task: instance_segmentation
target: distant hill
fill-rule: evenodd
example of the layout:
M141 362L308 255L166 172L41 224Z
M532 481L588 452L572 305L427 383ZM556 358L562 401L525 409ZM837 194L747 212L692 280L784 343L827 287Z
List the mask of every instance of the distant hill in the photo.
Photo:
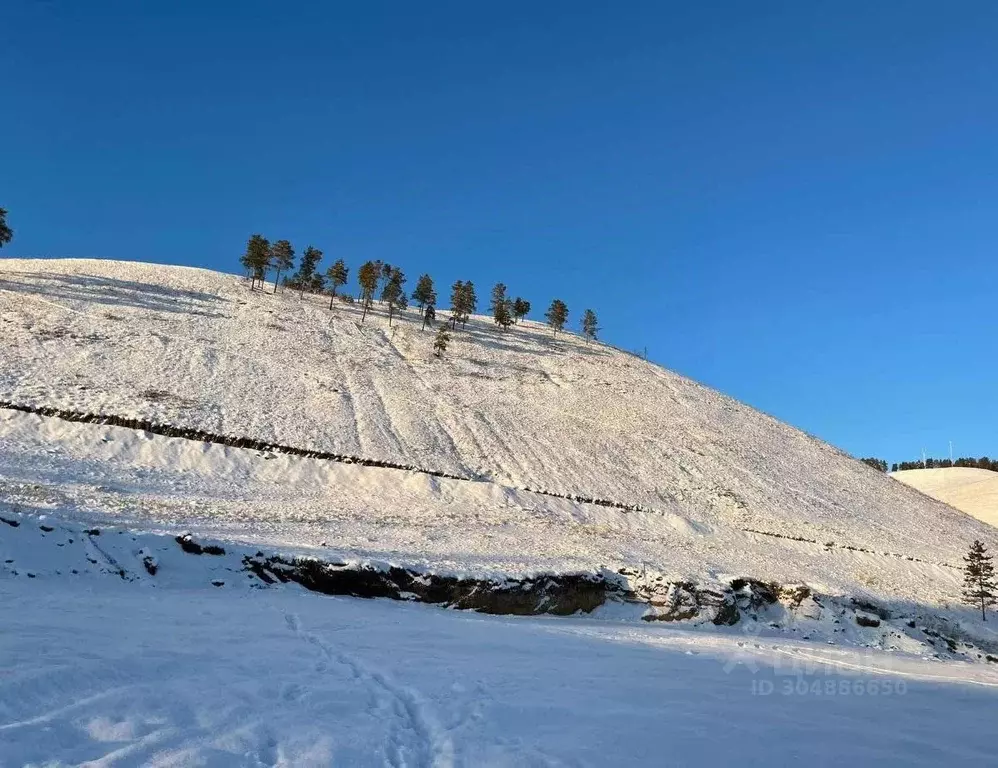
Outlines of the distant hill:
M998 473L988 470L971 468L954 467L950 468L917 469L894 472L892 476L907 485L993 526L998 527Z

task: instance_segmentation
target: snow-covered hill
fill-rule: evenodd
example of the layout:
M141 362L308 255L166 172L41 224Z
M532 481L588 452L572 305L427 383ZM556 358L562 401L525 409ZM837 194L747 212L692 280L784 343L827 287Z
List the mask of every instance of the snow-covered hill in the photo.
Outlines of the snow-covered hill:
M444 360L431 355L431 336L408 316L392 328L378 311L361 324L359 308L314 297L254 291L239 277L199 269L89 260L7 260L0 263L1 399L25 406L47 406L135 418L445 472L463 480L256 452L7 411L0 418L6 500L23 504L58 505L150 523L175 521L206 533L301 547L331 546L370 557L460 571L512 572L631 567L696 580L743 576L814 584L827 591L864 592L928 603L956 600L960 576L952 569L971 538L993 539L995 531L863 465L826 444L692 381L618 350L526 322L502 334L487 318L475 317L455 336ZM638 512L554 498L538 490L641 506Z
M992 526L998 527L998 473L983 469L960 467L907 470L893 473L892 477L924 493Z

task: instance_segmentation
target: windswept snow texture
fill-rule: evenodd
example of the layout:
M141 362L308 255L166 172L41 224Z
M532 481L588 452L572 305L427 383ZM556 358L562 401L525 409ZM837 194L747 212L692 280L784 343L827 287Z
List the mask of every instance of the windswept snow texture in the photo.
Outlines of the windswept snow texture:
M992 526L998 527L998 473L982 469L962 467L907 470L893 473L892 477L924 493Z
M239 277L198 269L88 260L6 260L0 263L0 400L119 415L439 470L477 482L248 451L8 411L0 415L0 501L168 527L180 525L225 538L309 549L325 543L343 553L450 572L515 573L630 567L701 581L741 576L811 584L820 591L875 595L932 605L959 599L959 558L974 537L995 544L995 531L800 432L709 389L624 352L527 322L504 333L480 316L456 331L444 360L432 356L431 338L409 314L391 329L378 309L362 325L358 308L319 297L254 291ZM643 505L647 511L631 512L545 496L537 490Z

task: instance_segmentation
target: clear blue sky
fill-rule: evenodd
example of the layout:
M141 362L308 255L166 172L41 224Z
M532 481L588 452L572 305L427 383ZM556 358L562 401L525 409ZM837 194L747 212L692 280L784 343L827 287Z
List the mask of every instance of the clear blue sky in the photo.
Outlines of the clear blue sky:
M958 454L998 454L996 331L998 301L998 2L981 2L443 2L351 3L5 0L0 3L0 200L17 235L2 255L123 258L235 270L246 239L253 232L315 246L355 267L371 257L399 264L411 277L428 270L441 284L471 277L482 295L499 279L532 301L537 316L555 295L568 302L573 327L585 306L597 309L606 340L628 349L647 347L652 358L852 451L897 460L944 453L951 438Z

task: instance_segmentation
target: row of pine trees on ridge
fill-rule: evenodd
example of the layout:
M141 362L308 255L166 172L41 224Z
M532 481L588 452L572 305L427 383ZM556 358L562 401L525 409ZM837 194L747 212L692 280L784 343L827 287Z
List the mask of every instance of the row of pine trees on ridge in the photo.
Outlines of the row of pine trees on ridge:
M274 272L273 293L282 285L289 289L316 294L329 291L331 310L340 290L348 281L350 270L343 259L338 259L322 274L318 267L323 255L322 251L310 245L302 252L298 268L294 272L295 251L289 240L278 240L272 243L260 234L253 234L240 261L251 281L251 289L264 289L267 273ZM360 266L357 272L363 323L375 299L387 306L390 327L396 314L408 308L410 300L418 307L423 329L435 323L438 298L432 277L422 274L410 296L405 291L406 276L400 268L379 260L369 260ZM510 296L504 283L496 283L491 292L489 310L496 324L504 331L527 316L531 310L530 302L518 296ZM457 280L451 288L449 324L452 331L460 324L464 328L471 314L477 312L478 300L473 282ZM545 320L555 334L564 330L569 314L568 306L561 299L553 299L545 315ZM596 339L599 330L597 317L593 309L586 309L582 316L580 325L583 337L589 342ZM444 352L449 338L445 323L440 328L433 348L438 356ZM353 296L339 294L342 301L354 303Z

